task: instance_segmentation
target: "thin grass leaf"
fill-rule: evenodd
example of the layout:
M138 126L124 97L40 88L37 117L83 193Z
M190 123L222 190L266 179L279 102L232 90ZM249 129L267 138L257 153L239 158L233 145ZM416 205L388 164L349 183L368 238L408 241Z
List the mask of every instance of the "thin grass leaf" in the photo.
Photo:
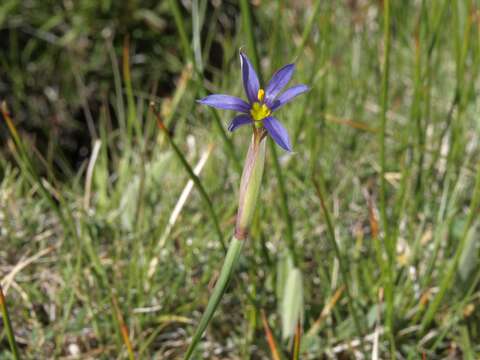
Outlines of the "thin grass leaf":
M299 360L300 358L300 348L302 333L302 323L299 319L297 322L295 333L293 348L293 351L292 360Z
M128 328L125 322L116 298L113 292L111 294L111 301L116 319L118 324L120 334L125 345L127 349L128 356L130 360L135 360L135 357L131 340L130 339Z
M323 308L317 320L313 323L311 327L308 331L306 335L308 337L312 337L318 333L322 326L327 316L329 316L339 300L340 300L344 290L345 290L345 285L341 285L343 286L339 287L326 303Z
M133 131L135 131L135 135L139 141L141 137L141 127L140 123L137 118L137 112L133 92L131 76L130 63L130 43L129 36L124 37L123 54L123 78L125 85L126 94L127 100L127 134L129 139L133 138Z
M387 171L386 156L386 147L385 143L387 122L387 114L389 102L390 53L391 49L390 44L391 37L390 12L390 0L383 1L383 55L380 101L381 105L380 120L381 126L379 135L380 151L380 211L384 234L384 238L385 248L388 259L388 265L387 274L384 275L385 283L386 300L387 312L385 322L390 341L390 355L394 360L396 357L396 350L394 330L394 278L395 264L396 260L395 255L396 241L391 235L389 220L387 216L387 187L385 175Z
M313 9L304 29L300 45L298 46L294 56L294 59L296 59L300 56L303 51L306 44L309 38L316 20L320 10L321 0L317 0L313 6Z
M184 16L182 15L180 7L177 0L169 0L170 9L171 9L180 38L180 40L184 53L186 59L195 64L195 59L188 38L186 30L186 26L184 24Z
M19 136L9 112L6 102L1 103L1 111L10 133L14 141L17 150L22 161L19 165L24 168L33 183L38 185L40 191L58 217L67 232L72 232L72 236L76 234L73 223L68 221L54 199L46 188L43 181L38 175L28 154L22 141Z
M10 319L2 287L0 284L0 307L2 315L3 321L7 335L8 340L12 353L14 360L20 360L20 355L17 346L13 329Z
M271 353L272 359L273 360L281 360L280 351L278 348L277 342L271 330L264 310L262 308L261 315L262 321L269 348Z
M205 97L207 94L201 83L205 80L204 75L196 61L187 36L186 27L183 21L180 8L177 0L169 0L169 3L174 16L176 26L180 36L183 49L184 47L185 58L193 64L194 70L199 80L197 90L201 97ZM235 168L239 173L241 169L240 162L236 154L232 141L227 135L219 115L217 111L210 108L210 112L214 116L215 124L228 152L234 163Z
M342 255L338 246L334 229L330 214L324 199L324 185L322 176L319 172L318 180L312 179L318 198L319 198L321 207L327 224L327 228L329 235L328 237L333 248L338 261L345 288L346 293L349 300L347 304L350 312L353 317L355 327L357 334L360 338L360 344L363 352L365 353L365 349L362 335L362 329L360 325L360 321L357 313L353 305L354 301L350 291L350 281L348 275L348 269L344 263Z
M148 279L152 278L156 271L159 261L159 252L164 246L185 204L194 185L194 181L190 179L187 183L180 196L169 218L167 225L164 230L155 248L154 252L155 256L150 260L147 275ZM206 151L202 155L202 156L194 169L194 174L198 176L206 163L213 149L213 145L210 145Z
M462 254L467 244L468 236L470 229L474 223L474 220L478 217L478 213L480 205L480 162L478 168L473 195L470 205L468 218L464 228L462 236L456 249L453 257L448 266L448 268L441 280L438 293L430 304L422 320L421 324L422 332L427 330L439 308L444 297L447 291L451 286Z
M164 134L172 147L175 153L199 191L207 206L207 210L214 225L215 230L217 234L218 239L225 252L226 248L222 232L219 223L218 218L216 214L211 200L197 175L195 173L183 155L181 151L177 146L173 140L168 130L164 124L153 103L151 103L150 106L157 119L157 123L159 128Z
M203 73L203 65L201 43L201 32L202 20L204 16L206 5L206 1L202 1L203 8L200 10L199 4L199 0L192 0L192 23L193 49L195 61L196 66L197 66L200 73Z

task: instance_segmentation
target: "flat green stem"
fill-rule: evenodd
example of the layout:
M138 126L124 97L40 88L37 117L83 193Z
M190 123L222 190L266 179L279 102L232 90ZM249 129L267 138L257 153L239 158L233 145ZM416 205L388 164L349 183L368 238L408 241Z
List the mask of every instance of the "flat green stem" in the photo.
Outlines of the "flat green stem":
M228 284L238 262L244 242L243 240L239 240L233 237L231 241L219 276L212 294L210 298L206 309L203 315L192 339L192 341L188 349L184 358L186 360L190 359L206 328L213 316L227 287Z
M381 169L380 176L381 185L380 186L380 211L384 234L384 240L386 252L388 259L388 269L387 274L384 274L385 284L386 310L386 327L390 340L390 353L393 360L396 356L393 325L394 315L394 281L395 253L395 241L390 233L389 223L386 211L386 180L385 176L386 172L385 143L386 126L388 106L388 101L390 53L390 0L383 1L383 43L384 59L381 86L381 111L380 115L381 125L380 135L379 139L380 143L380 165Z
M254 132L250 146L247 155L241 181L239 199L239 206L235 230L235 234L230 244L216 285L207 306L194 335L191 344L186 353L185 359L189 359L201 338L219 303L237 263L244 242L247 240L253 217L253 214L257 206L263 173L265 158L265 140L261 132Z

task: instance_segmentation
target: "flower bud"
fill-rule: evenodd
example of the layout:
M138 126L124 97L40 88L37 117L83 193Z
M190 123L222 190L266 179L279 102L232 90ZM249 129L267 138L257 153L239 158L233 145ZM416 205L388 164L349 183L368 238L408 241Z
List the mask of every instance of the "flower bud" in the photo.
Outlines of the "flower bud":
M247 238L253 218L257 203L264 169L266 146L266 137L259 131L255 131L248 151L242 176L240 185L239 204L235 230L235 237L239 240L243 240Z

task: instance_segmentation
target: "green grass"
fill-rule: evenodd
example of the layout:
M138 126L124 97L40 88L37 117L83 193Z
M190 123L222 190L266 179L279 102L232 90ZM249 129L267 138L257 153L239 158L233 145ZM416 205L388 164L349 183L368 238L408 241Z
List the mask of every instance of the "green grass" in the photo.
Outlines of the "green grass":
M292 1L224 2L218 8L199 0L186 9L183 1L139 2L86 1L71 6L9 0L0 4L0 98L9 105L11 126L0 117L0 279L18 350L23 359L66 358L78 353L78 357L182 359L209 297L224 256L221 240L230 238L233 230L241 168L250 137L247 127L229 135L225 129L233 113L198 107L194 100L212 91L243 96L238 50L243 47L266 80L282 64L295 60L297 68L292 83L308 83L312 90L277 113L293 139L293 155L269 145L261 196L250 240L246 243L234 278L196 353L198 358L219 359L272 358L262 319L264 311L281 357L292 359L294 338L284 339L282 319L293 319L284 302L289 286L303 288L303 330L299 359L370 357L407 359L476 358L480 357L480 273L479 269L480 159L479 81L480 69L480 6L472 0L377 1L311 1L309 6ZM168 221L189 179L195 183L173 227ZM0 326L0 359L13 359L6 329ZM192 176L195 166L213 143L213 149L198 177ZM170 135L159 130L149 102L153 101ZM300 269L300 285L287 280L292 269Z

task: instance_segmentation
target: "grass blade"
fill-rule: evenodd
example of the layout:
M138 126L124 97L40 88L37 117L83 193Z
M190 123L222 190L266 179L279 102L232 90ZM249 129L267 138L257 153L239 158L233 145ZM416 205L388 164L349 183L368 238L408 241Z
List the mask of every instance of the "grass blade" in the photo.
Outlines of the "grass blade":
M344 284L343 286L339 287L326 303L319 316L317 320L313 323L311 327L306 334L307 337L317 334L323 324L325 319L332 311L341 297L345 288Z
M390 339L390 354L393 360L396 356L393 324L394 320L394 279L395 255L395 240L391 237L386 208L387 187L385 175L386 171L385 141L386 133L387 111L388 111L390 55L390 40L391 36L390 27L390 0L383 1L383 63L380 100L381 106L380 118L381 126L379 135L380 149L380 211L384 234L386 251L388 259L388 265L387 274L384 275L385 280L386 314L386 326Z
M467 242L469 231L477 218L480 205L480 162L478 168L473 195L470 206L468 219L463 230L462 236L447 270L441 281L439 290L434 299L429 306L422 320L421 324L422 332L425 332L432 321L448 289L451 287L453 279L456 273L459 262L464 249Z
M122 338L125 345L127 349L128 357L129 355L129 360L135 360L134 352L133 351L133 347L130 339L127 325L126 325L122 314L115 296L112 291L111 300L114 311L114 314L117 321Z
M11 350L13 356L15 360L19 360L20 358L15 338L7 307L3 291L0 284L0 306L2 314L3 321L7 335Z
M198 89L200 96L206 96L207 94L205 90L201 84L204 80L204 76L200 66L196 61L188 39L185 25L183 21L181 11L177 0L169 0L170 6L173 13L177 30L180 36L181 42L184 49L186 59L193 64L194 70L200 81ZM240 162L236 154L232 141L227 135L217 111L210 107L210 112L214 115L215 124L225 146L227 151L233 160L235 169L239 173L241 170ZM198 46L197 53L201 50ZM200 29L195 30L200 32Z
M264 310L261 311L261 316L264 329L269 347L271 352L272 360L281 360L280 353L278 348L277 343L268 323L268 319L267 318Z
M150 260L147 275L148 281L152 278L156 271L159 261L159 250L163 248L189 196L194 185L194 181L190 179L187 183L180 196L169 218L167 225L162 234L155 247L155 251L154 252L155 256ZM214 146L210 145L207 150L203 154L200 160L197 164L194 170L195 175L198 176L206 163Z
M329 235L329 239L335 252L339 265L345 288L345 291L349 301L347 302L349 310L353 318L356 331L360 339L363 352L365 351L360 323L357 313L353 306L354 300L351 294L349 282L348 271L344 262L337 242L335 233L329 210L326 205L324 197L324 186L322 177L320 174L318 182L316 179L312 179L318 198L319 198L321 207L327 224L327 228Z
M183 155L181 151L177 146L173 140L168 130L162 121L159 113L156 111L153 103L151 103L150 107L154 113L157 119L157 123L159 128L165 135L168 141L172 147L175 153L199 191L207 206L207 211L208 211L212 221L220 243L223 249L226 250L226 248L222 232L219 223L218 218L213 207L213 205L204 187L200 180Z
M294 339L293 350L293 354L292 359L295 360L299 360L300 358L300 346L301 342L302 330L301 322L300 319L297 323L295 335Z
M195 60L193 54L187 34L183 21L183 15L181 14L181 10L177 1L178 0L169 0L170 7L174 18L178 33L179 33L181 43L184 53L186 59L194 64L195 64Z
M295 53L294 59L297 59L303 51L311 33L315 22L316 18L318 15L320 9L321 1L317 0L314 6L311 14L304 29L302 36L301 42L297 49Z
M69 223L54 199L46 188L40 177L37 173L21 139L19 136L9 112L6 102L1 103L1 111L10 133L14 141L16 149L18 152L23 163L18 164L23 168L32 182L38 185L42 196L47 200L52 209L56 213L66 232L71 231L74 236L76 236L73 223Z
M123 52L123 76L125 84L126 95L127 99L127 129L128 139L132 139L133 137L132 131L135 131L135 135L139 140L141 137L141 128L140 123L137 118L137 114L133 92L132 86L130 64L130 43L129 38L127 35L124 39Z

